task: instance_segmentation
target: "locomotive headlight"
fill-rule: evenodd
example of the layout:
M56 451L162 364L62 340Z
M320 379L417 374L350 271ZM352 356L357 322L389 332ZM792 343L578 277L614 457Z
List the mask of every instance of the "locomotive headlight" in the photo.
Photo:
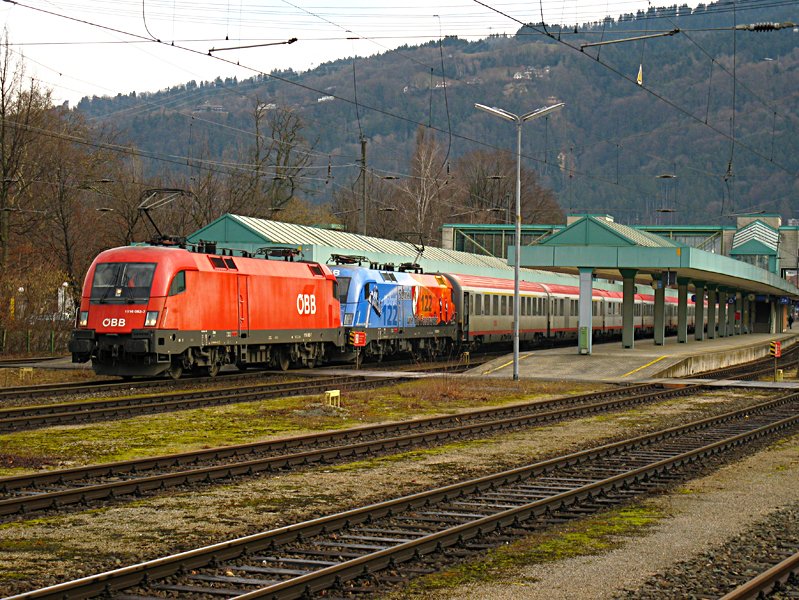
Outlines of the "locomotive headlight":
M350 326L353 324L354 318L354 313L345 313L344 322L344 326Z
M145 327L155 327L157 322L158 316L158 311L147 311L144 324Z
M79 321L78 323L79 327L86 327L88 324L88 311L80 311L79 317Z

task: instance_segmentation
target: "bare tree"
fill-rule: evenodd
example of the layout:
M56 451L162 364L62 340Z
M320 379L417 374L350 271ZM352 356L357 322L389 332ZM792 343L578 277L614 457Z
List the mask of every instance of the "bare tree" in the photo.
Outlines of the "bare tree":
M107 150L86 144L90 136L95 140L102 140L102 133L89 130L79 113L58 108L48 112L44 123L47 133L39 138L35 145L38 165L44 169L46 176L33 181L29 189L35 194L30 204L36 206L42 216L42 225L37 232L37 239L41 247L49 249L52 257L66 275L70 284L74 286L79 282L98 248L97 225L100 215L96 210L95 196L98 182L107 178L108 169L117 159L117 155Z
M29 163L29 148L37 138L43 116L51 106L50 93L40 90L33 79L26 86L24 65L13 58L6 30L0 45L2 52L0 59L0 270L4 270L8 265L9 248L11 243L13 212L26 209L19 201L38 174L35 164Z
M511 153L502 151L487 151L480 150L463 155L456 163L453 174L459 185L456 192L456 204L476 222L513 222L515 214L516 176L516 159ZM565 215L559 206L555 195L552 191L541 186L535 172L522 166L521 175L521 204L522 222L527 223L562 223L565 219Z
M431 130L421 127L417 130L414 153L411 159L410 176L398 185L400 192L396 197L398 213L397 225L405 227L407 232L419 235L425 244L438 244L438 230L443 222L443 215L447 212L445 207L451 203L450 199L451 193L446 187L448 183L443 151Z
M248 173L233 179L233 194L242 200L238 204L247 208L251 214L272 218L275 212L285 208L298 193L309 191L302 181L306 169L310 165L313 145L308 146L302 134L303 123L299 115L288 108L277 108L271 103L267 104L256 98L253 114L255 141L250 151Z
M365 187L361 187L360 177L356 178L349 186L338 188L333 194L333 210L332 215L336 223L342 223L348 231L358 232L360 227L362 210L366 207L366 225L368 234L373 236L394 239L398 230L398 197L402 192L400 186L393 181L387 180L367 171ZM366 196L365 201L362 195L364 188Z

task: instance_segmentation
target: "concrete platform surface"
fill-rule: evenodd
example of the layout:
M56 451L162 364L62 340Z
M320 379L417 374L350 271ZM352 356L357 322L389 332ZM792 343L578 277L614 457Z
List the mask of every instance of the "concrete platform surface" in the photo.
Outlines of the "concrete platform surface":
M781 341L784 350L799 341L799 332L788 332L780 334L752 334L706 340L699 342L692 338L686 343L678 343L675 337L669 337L663 346L655 346L652 339L635 340L634 348L623 349L620 342L593 345L593 353L589 355L578 355L576 345L556 349L519 352L519 377L527 379L598 381L620 383L675 377L688 377L699 372L748 362L768 355L770 341ZM498 377L513 377L513 355L509 354L470 371L469 374Z

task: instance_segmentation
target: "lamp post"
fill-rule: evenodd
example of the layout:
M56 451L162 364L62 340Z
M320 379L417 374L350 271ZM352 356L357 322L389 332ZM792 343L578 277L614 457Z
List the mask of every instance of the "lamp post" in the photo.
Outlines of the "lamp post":
M521 216L521 144L522 126L524 122L545 116L563 107L566 103L558 103L554 105L539 108L533 111L520 115L513 114L505 110L476 103L474 107L516 124L517 134L517 152L515 222L514 288L513 319L513 380L519 380L519 348L520 334L519 330L520 298L520 284Z

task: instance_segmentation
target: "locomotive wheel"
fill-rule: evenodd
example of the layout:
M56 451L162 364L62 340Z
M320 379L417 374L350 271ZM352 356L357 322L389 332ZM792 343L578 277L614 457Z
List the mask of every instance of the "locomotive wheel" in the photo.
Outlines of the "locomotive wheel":
M287 350L280 350L278 353L277 360L278 366L281 371L287 371L289 367L290 363L289 354Z
M166 372L172 380L177 380L181 377L183 370L183 366L179 363L173 363L170 367Z
M208 376L213 378L219 373L220 367L219 354L216 349L211 349L209 352L208 364L203 369Z
M220 369L220 364L215 360L204 368L208 377L216 377Z

